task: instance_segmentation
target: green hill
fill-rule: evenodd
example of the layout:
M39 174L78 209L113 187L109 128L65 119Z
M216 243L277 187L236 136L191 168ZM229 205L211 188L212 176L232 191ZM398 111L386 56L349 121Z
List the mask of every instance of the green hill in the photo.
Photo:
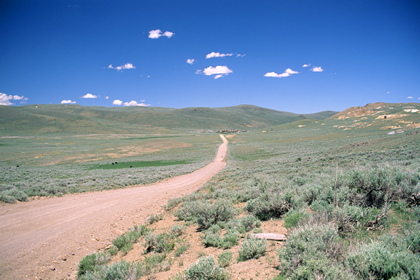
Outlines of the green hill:
M179 109L156 107L88 107L72 104L68 105L39 105L13 106L0 106L0 117L2 121L0 125L0 134L5 135L37 135L53 133L90 134L129 133L158 133L181 132L189 130L252 129L288 123L307 118L318 120L332 116L335 112L323 112L315 114L303 115L279 111L248 105L243 105L231 107L214 108L198 107Z

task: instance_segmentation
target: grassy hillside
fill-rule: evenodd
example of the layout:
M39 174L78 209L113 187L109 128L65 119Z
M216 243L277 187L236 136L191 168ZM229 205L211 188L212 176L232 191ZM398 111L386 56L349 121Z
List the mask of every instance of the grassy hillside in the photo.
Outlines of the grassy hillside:
M164 133L184 131L192 129L199 130L244 129L251 129L287 123L306 118L325 119L333 114L326 112L308 115L299 115L291 113L278 111L247 105L219 108L193 108L177 109L154 107L85 107L78 105L28 105L19 107L0 106L0 117L2 121L0 125L0 133L4 135L41 135L51 133L91 134L128 133Z

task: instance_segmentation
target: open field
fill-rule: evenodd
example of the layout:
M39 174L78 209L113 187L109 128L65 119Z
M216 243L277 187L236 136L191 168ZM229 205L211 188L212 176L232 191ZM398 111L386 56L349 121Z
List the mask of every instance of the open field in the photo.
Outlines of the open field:
M417 129L408 127L403 133L389 134L389 130L380 129L390 123L371 117L369 126L352 126L358 119L331 119L320 122L306 120L242 134L227 135L230 140L228 166L198 192L179 199L170 200L161 213L150 222L143 225L147 232L139 237L125 249L115 240L110 248L88 256L79 265L79 279L93 279L114 273L124 276L160 279L410 279L417 279L420 275L419 239L420 151L420 134ZM286 242L268 241L261 243L248 237L251 232L267 232L285 234L289 237ZM100 265L91 260L91 268L83 270L88 258L105 259Z
M243 133L225 135L229 140L227 167L197 192L171 199L162 207L157 207L149 218L138 223L112 240L107 240L97 252L89 252L72 271L80 279L138 279L376 279L420 279L420 157L419 104L386 104L378 103L345 111L331 118L322 120L304 119L279 125L269 125ZM216 142L215 134L190 134L142 135L124 136L116 142L105 137L104 149L97 149L91 136L82 139L88 148L86 154L98 155L85 162L79 162L80 158L62 161L61 166L89 173L91 177L100 176L113 180L121 174L133 175L154 170L168 170L175 173L203 164L215 152ZM287 241L262 241L251 238L249 234L258 232L286 234ZM149 142L157 151L129 156L127 147ZM56 166L45 165L44 158L34 158L29 169L46 171ZM6 138L0 148L4 148L17 139L40 146L41 140L32 142L27 138ZM11 170L21 170L12 154L3 164ZM23 153L22 158L33 158L34 149L28 148L27 154ZM48 279L60 279L57 272L51 271ZM135 161L149 166L129 168ZM174 164L166 166L150 166L164 162ZM100 153L109 149L109 155L105 157ZM120 153L124 155L120 158L108 156ZM178 143L172 148L165 143ZM57 260L55 266L62 265L63 261ZM21 190L19 185L15 183L14 188ZM24 175L16 173L14 179ZM78 155L76 146L73 151Z
M125 187L131 185L146 184L174 176L191 172L203 166L211 160L219 141L215 135L148 135L79 135L77 136L44 136L40 137L24 136L0 139L0 151L2 158L0 165L2 172L0 180L0 195L2 201L25 200L29 197L38 196L48 196Z

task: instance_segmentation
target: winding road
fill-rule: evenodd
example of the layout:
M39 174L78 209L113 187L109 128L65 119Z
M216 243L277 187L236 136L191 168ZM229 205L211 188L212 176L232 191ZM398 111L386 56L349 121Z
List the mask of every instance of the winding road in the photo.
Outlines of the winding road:
M4 205L0 207L0 279L74 279L79 261L86 255L110 245L113 239L135 225L143 224L149 215L158 213L163 205L170 199L182 196L197 190L225 167L228 141L224 136L220 135L223 141L214 160L204 167L191 173L148 185L107 191L68 195L62 197L36 200L12 205Z

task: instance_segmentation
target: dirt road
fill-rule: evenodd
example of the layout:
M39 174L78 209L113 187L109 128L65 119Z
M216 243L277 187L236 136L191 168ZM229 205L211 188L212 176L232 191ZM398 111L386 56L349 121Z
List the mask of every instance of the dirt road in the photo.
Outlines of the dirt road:
M214 160L206 166L192 173L180 176L150 185L99 192L70 195L58 198L44 199L0 207L0 279L74 279L78 263L82 257L109 245L113 239L135 225L142 224L149 215L159 212L168 199L179 197L197 190L212 177L226 166L225 158L227 151L227 139L221 135L223 142L220 146Z

